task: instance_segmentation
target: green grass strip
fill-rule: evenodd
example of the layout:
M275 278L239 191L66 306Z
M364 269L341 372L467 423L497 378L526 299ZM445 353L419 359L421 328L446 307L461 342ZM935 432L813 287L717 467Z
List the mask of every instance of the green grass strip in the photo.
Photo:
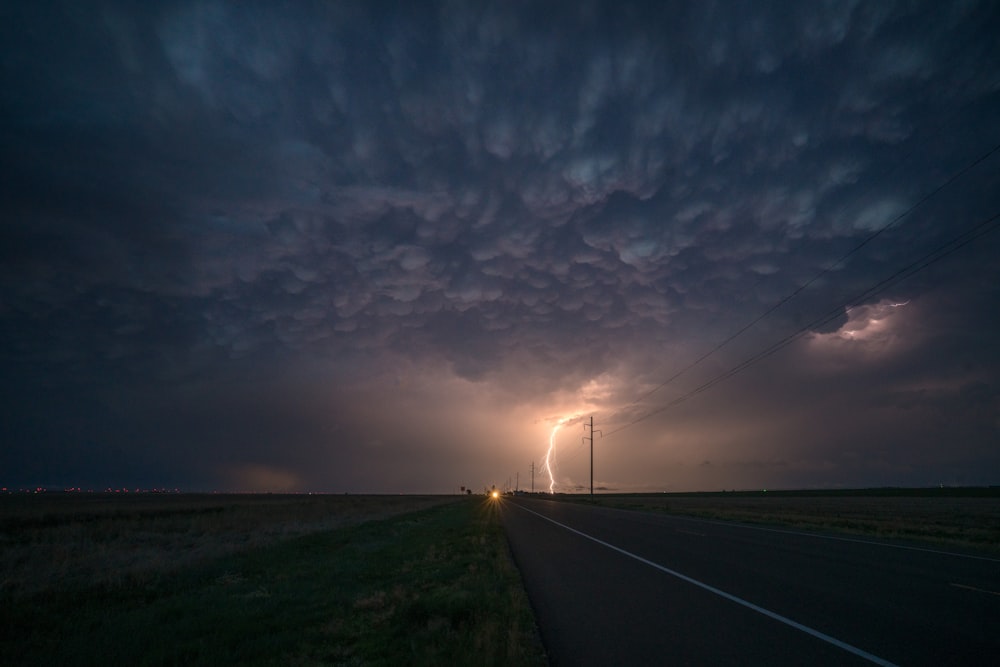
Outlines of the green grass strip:
M172 664L309 665L545 665L546 661L520 577L511 560L495 504L477 497L386 520L292 539L183 570L140 585L50 592L0 605L0 663L21 665L88 664L168 665Z

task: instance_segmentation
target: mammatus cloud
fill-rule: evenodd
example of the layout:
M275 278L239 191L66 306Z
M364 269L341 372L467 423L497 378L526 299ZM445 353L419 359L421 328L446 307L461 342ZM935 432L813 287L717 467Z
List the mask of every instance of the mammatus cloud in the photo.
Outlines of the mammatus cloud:
M740 440L755 415L735 411L748 426L719 434L716 423L738 390L721 389L620 435L636 466L605 482L618 488L649 483L656 461L712 462L690 478L710 484L710 470L788 470L787 478L821 485L834 457L786 424L835 421L859 399L847 377L868 378L867 366L887 369L866 401L909 395L907 368L947 375L942 355L977 349L975 372L961 363L948 381L980 397L997 385L992 310L997 261L990 236L886 294L852 303L860 293L997 210L995 155L907 214L909 209L996 143L996 10L987 2L945 7L847 3L829 7L703 3L482 8L440 3L418 9L309 4L281 10L203 2L69 12L30 6L10 9L3 30L3 156L0 330L13 452L7 462L25 478L72 478L73 467L27 460L53 461L85 439L100 449L95 479L137 470L195 484L234 484L233 471L276 471L265 486L381 488L390 468L426 458L428 469L523 465L538 448L537 415L595 412L619 426L665 404L838 306L850 309L730 386L774 397L755 411L777 454ZM898 413L882 413L857 429L881 435L887 462L910 451ZM636 400L806 284L810 287L680 379ZM652 427L686 419L684 447ZM81 437L74 395L96 403ZM803 383L820 383L823 402L795 401ZM996 428L976 417L969 441L988 442ZM907 480L926 472L937 446L929 443ZM493 442L497 422L508 436L488 455L471 441ZM860 463L840 477L880 481ZM372 464L369 443L377 441L392 464ZM196 448L213 449L203 466L185 467ZM49 413L67 415L42 428L38 420ZM170 438L146 435L165 421ZM994 474L995 458L972 468ZM328 436L331 413L342 437ZM368 400L381 410L357 411Z

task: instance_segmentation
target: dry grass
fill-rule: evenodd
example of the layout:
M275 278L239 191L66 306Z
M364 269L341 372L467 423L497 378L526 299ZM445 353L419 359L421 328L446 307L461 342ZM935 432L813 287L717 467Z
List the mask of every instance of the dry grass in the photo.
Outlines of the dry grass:
M409 512L456 500L448 496L271 495L179 495L41 494L0 496L0 593L12 600L50 590L68 590L93 586L124 587L140 586L160 576L197 563L293 537L348 526Z
M0 590L0 663L23 665L185 664L296 665L543 665L545 656L519 575L511 559L495 504L480 497L226 497L120 500L91 506L46 500L20 511L8 504L2 512L5 560L19 553L16 572L31 584ZM120 581L100 569L101 556L129 575ZM41 557L24 561L33 548Z

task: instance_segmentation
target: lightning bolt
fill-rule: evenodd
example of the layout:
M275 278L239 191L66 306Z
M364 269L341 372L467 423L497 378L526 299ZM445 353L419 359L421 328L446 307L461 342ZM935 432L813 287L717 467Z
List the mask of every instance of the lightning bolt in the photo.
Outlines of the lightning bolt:
M543 462L543 469L547 471L550 479L549 490L550 494L554 492L554 474L552 466L555 456L555 451L554 438L556 433L563 424L563 420L560 420L552 429L549 440L549 447Z

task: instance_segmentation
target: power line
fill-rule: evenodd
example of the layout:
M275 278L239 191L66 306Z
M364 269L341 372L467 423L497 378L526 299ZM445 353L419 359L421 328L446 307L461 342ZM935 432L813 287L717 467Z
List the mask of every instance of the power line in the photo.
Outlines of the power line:
M827 266L814 276L770 307L754 319L695 360L652 389L625 405L622 410L637 404L669 384L717 352L789 301L797 296L810 286L840 265L867 245L960 178L1000 150L999 143L953 174L942 183L895 217L866 237L845 254Z
M671 408L719 384L786 347L809 331L829 322L843 313L845 308L876 295L949 255L975 240L995 230L988 226L1000 219L1000 214L996 214L902 269L792 334L745 360L736 366L651 412L640 416L609 432L610 436ZM942 191L1000 150L999 143L964 166L905 210L874 231L847 252L751 321L661 383L616 411L620 412L642 401L669 384L720 350L833 270ZM564 463L574 460L584 449L582 443L562 459ZM591 422L591 444L593 435L593 422ZM891 171L904 161L899 160ZM591 487L593 463L591 459Z
M996 213L968 230L946 242L925 255L832 309L813 321L734 366L659 408L634 419L608 433L608 437L684 402L697 395L734 376L782 349L809 332L839 317L844 310L879 294L978 239L1000 228L1000 213Z
M1000 213L979 224L865 291L844 304L840 305L825 315L745 360L739 364L657 409L641 416L609 432L610 436L680 404L724 381L784 348L808 332L839 317L845 308L876 295L993 230L989 228L977 233L981 229L996 221ZM954 173L943 182L918 200L908 208L868 235L846 253L711 349L661 383L616 411L620 412L642 401L669 384L717 352L815 283L945 189L1000 150L998 143ZM583 449L581 445L564 458L564 463L576 458Z

